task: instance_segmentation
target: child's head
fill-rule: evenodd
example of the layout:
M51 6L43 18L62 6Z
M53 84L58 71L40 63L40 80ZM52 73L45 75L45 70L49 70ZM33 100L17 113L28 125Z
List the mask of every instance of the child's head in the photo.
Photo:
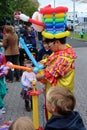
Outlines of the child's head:
M5 25L4 27L4 31L7 33L14 33L14 27L10 25Z
M55 113L61 115L62 115L66 114L74 109L76 102L74 95L68 90L66 88L62 87L51 87L48 91L46 97L46 104L47 108L50 113L55 114Z
M13 121L8 130L35 130L34 126L31 120L27 117L21 117Z
M49 50L49 46L47 42L46 41L46 40L41 41L43 42L43 47L48 50Z
M24 62L24 66L27 67L32 67L32 62L29 60L25 60Z

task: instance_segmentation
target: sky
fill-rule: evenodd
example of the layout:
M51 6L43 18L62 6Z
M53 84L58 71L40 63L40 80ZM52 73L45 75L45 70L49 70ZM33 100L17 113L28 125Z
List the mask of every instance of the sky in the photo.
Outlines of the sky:
M58 1L60 0L38 0L39 4L40 2L40 7L38 8L41 8L49 4L51 4L52 7L54 7L54 1L55 1L55 7L60 6L67 6L68 7L68 11L71 12L73 12L73 4L72 0L62 0ZM85 3L77 2L75 2L75 11L82 12L87 12L87 3L83 4Z

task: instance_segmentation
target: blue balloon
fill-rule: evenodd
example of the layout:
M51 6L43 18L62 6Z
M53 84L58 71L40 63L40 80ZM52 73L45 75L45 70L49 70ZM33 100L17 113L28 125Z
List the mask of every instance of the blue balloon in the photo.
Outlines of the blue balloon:
M40 64L40 66L37 61L36 61L31 53L25 43L23 38L21 36L20 38L20 42L25 51L31 60L35 67L33 71L35 72L35 73L39 71L39 70L44 68L44 65Z
M53 24L51 23L46 23L45 26L47 28L52 28L53 26Z
M56 27L60 28L65 26L64 22L60 22L62 23L56 23L55 26Z

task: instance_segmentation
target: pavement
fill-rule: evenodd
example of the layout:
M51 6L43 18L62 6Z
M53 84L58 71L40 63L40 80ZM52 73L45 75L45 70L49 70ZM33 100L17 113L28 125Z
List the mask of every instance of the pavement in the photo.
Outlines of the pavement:
M87 53L87 47L81 47L79 48L75 48L75 50L77 54L78 58L76 60L76 66L75 83L75 95L77 103L75 109L79 112L82 117L84 123L87 129L87 99L86 101L87 93L87 65L86 67L87 63L87 57L86 59ZM6 107L7 109L6 114L4 114L2 115L3 119L3 123L4 121L13 120L21 116L29 116L33 121L32 116L32 111L30 112L26 112L24 106L24 100L20 97L20 93L21 89L20 82L15 82L11 83L7 83L8 91L7 95L6 96L4 102L5 100ZM39 124L40 126L44 126L44 116L43 111L44 113L43 106L44 102L43 99L43 95L41 95L38 97L39 101L39 108L38 106L39 111L38 115L39 119ZM43 86L38 82L37 83L37 87L38 89L42 89Z

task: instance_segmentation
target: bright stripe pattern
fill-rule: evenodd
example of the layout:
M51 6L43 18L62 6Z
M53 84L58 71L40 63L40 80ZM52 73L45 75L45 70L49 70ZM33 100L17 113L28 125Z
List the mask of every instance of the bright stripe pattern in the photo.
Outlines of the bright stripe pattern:
M40 9L40 13L43 15L42 20L45 25L45 29L42 33L42 35L46 38L52 39L55 38L60 38L65 37L69 35L69 32L65 31L67 20L66 20L68 9L67 7L61 7L63 6L59 7L61 6L55 8L51 8L51 6L46 6L48 7L42 8Z
M71 69L75 69L74 62L75 57L76 59L76 55L74 51L70 46L69 48L64 50L64 51L57 52L52 54L47 60L46 62L46 66L47 66L45 70L45 78L51 83L55 85L56 85L57 81L57 78L62 76L62 77L66 75L69 71Z

